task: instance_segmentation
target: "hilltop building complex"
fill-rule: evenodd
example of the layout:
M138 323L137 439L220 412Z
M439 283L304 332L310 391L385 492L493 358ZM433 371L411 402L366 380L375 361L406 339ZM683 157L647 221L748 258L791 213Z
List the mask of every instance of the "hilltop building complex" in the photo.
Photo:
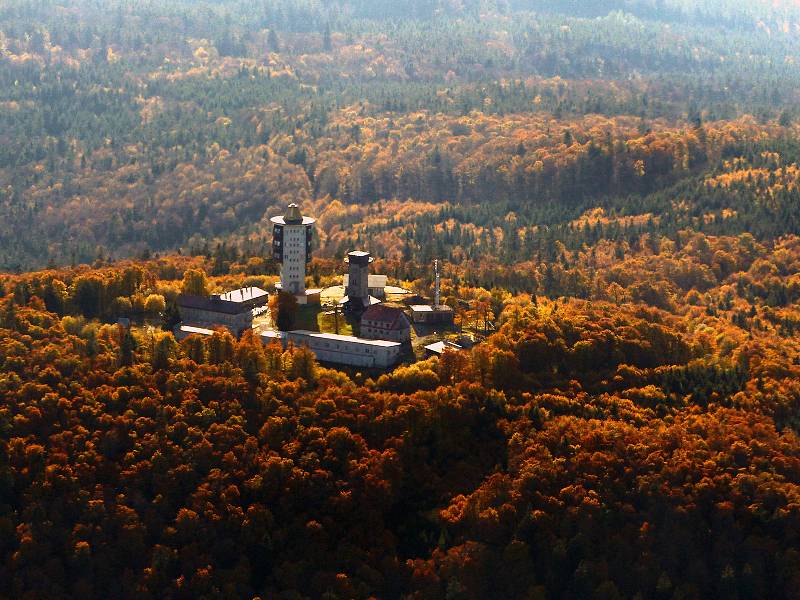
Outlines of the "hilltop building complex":
M374 260L368 251L350 251L345 259L348 271L343 277L344 294L331 314L338 319L338 307L342 305L350 321L358 320L361 337L341 335L336 334L302 330L285 331L261 331L261 338L265 344L279 339L286 347L289 343L306 346L323 362L370 368L388 368L395 364L411 343L412 326L404 308L383 303L387 291L387 279L385 275L370 274L370 265ZM238 337L248 329L270 327L269 318L255 320L268 310L268 293L260 288L248 287L213 296L179 295L177 303L183 322L175 327L175 335L179 340L192 335L210 336L215 328L224 327ZM300 304L320 303L321 290L310 290L305 287L307 265L310 261L315 218L302 215L299 207L294 203L289 205L285 214L270 219L273 225L272 254L281 267L277 290L294 295ZM435 324L453 324L453 309L440 303L439 265L436 261L435 304L412 304L410 311L414 323ZM407 293L401 288L393 288L392 294ZM429 352L443 349L430 347Z

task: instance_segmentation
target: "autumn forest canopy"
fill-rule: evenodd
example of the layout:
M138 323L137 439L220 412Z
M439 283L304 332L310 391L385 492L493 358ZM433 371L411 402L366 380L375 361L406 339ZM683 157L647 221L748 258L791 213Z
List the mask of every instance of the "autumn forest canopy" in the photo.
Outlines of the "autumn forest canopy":
M800 5L788 0L216 0L6 0L0 3L0 598L512 599L592 599L797 598L800 574ZM482 343L378 372L321 365L308 348L264 343L253 334L174 337L178 297L254 286L272 290L278 277L270 219L292 202L317 219L307 285L322 288L340 283L343 257L354 248L372 251L375 271L422 297L431 294L433 259L442 260L442 299Z

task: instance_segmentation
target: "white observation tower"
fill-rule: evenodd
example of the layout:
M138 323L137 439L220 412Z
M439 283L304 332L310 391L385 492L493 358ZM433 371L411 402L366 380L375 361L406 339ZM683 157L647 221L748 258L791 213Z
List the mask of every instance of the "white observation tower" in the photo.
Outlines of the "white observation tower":
M292 203L288 207L286 214L282 216L275 216L270 219L273 224L273 257L281 266L281 281L278 287L283 291L295 295L304 303L307 294L305 286L306 266L311 258L311 244L315 219L307 216L303 216L297 204Z

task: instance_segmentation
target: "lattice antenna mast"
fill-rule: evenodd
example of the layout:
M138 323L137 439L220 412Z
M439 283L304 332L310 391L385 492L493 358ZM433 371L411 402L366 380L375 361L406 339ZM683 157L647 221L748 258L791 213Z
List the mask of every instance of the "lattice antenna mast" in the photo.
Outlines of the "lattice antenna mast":
M435 261L435 308L438 309L440 308L440 281L439 262L437 258Z

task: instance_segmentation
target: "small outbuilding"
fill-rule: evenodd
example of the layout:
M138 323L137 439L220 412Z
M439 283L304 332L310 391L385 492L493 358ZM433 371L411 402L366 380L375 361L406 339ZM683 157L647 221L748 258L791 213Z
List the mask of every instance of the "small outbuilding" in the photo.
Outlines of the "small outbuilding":
M446 305L433 306L431 305L411 305L412 321L417 324L434 325L453 325L454 321L454 312L452 308Z

